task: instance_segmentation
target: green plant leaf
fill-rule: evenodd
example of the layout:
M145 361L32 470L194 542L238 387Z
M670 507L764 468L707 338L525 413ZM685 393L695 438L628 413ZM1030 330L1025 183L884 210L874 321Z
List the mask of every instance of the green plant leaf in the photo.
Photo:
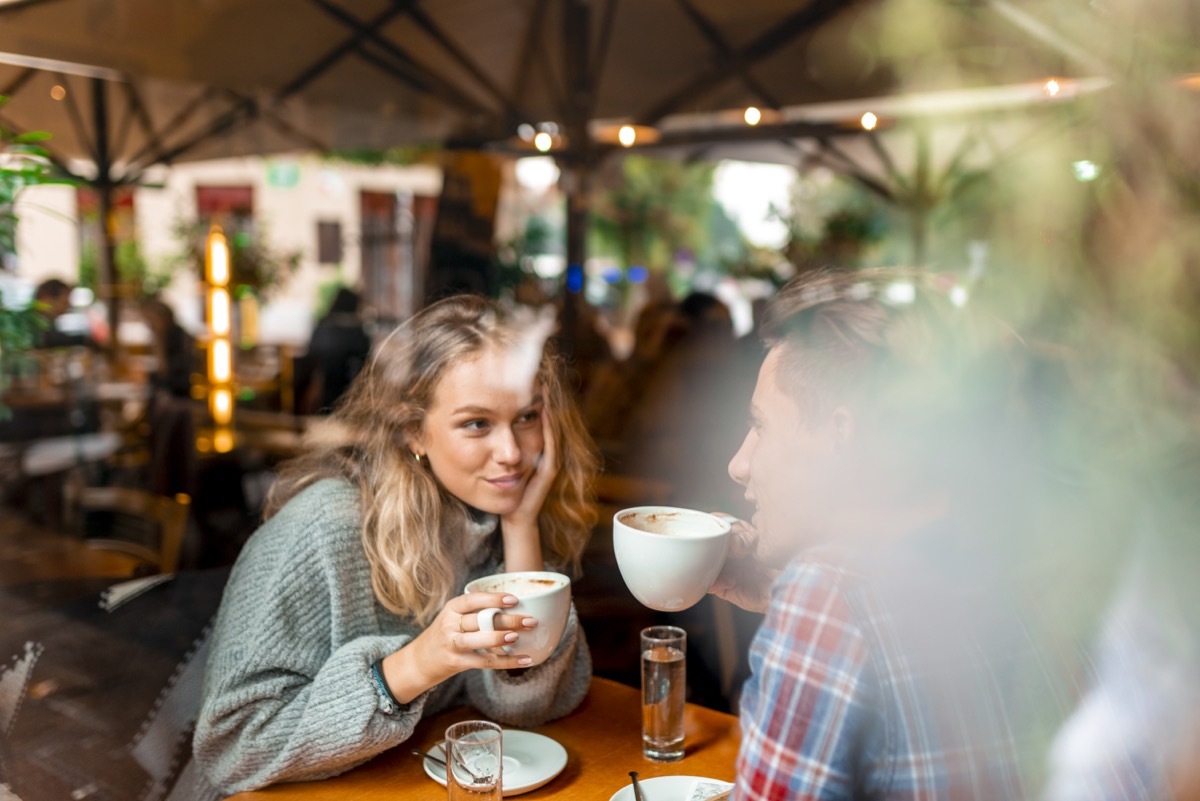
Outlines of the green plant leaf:
M52 138L52 134L44 131L31 131L25 133L16 135L12 140L14 144L20 145L33 143L42 141L46 141Z

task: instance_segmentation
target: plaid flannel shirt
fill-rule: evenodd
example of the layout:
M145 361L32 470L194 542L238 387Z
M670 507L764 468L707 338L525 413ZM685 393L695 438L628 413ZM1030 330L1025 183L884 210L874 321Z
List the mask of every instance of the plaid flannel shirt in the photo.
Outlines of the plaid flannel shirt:
M915 655L902 640L911 631L895 620L894 609L842 567L801 559L793 561L774 585L770 610L750 649L751 676L744 689L741 709L742 739L734 799L967 799L1018 799L1027 797L1009 727L1007 704L1016 685L1004 683L1005 667L1029 664L1018 657L1029 642L1005 642L1001 650L1015 659L1011 664L992 665L988 657L974 647L950 649L955 653L971 653L965 669L941 677L939 662Z

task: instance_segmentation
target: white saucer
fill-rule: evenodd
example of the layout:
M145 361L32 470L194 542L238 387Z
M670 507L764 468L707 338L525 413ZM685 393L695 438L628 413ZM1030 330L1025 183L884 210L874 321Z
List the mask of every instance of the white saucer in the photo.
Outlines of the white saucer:
M531 791L544 785L560 774L567 764L567 752L558 742L546 736L522 730L502 729L503 775L502 782L504 796L512 796ZM439 784L446 785L445 769L441 766L429 760L422 760L425 772ZM433 757L444 760L446 756L439 742L425 752Z
M701 801L722 792L732 786L729 782L701 777L673 775L642 779L638 779L645 801ZM631 782L612 795L609 801L634 801L635 798Z

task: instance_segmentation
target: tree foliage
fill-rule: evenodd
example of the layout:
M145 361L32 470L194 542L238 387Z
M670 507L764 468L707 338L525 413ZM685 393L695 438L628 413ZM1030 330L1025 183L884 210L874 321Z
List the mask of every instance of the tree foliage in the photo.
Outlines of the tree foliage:
M265 298L285 283L298 268L303 255L301 251L277 248L269 244L265 230L254 231L225 231L230 253L230 285L236 289L244 287L261 298ZM205 266L205 244L209 229L205 222L181 220L173 228L182 250L169 260L175 269L191 269L202 280Z
M710 243L709 228L714 202L712 191L715 164L669 161L631 155L622 161L619 181L612 187L599 191L594 198L589 236L589 252L617 258L625 267L637 265L653 270L665 270L679 251L687 250L695 255L705 251Z
M8 254L15 253L18 217L15 210L17 196L24 188L57 180L47 151L38 144L50 137L41 131L19 134L0 126L0 266ZM25 308L9 308L0 296L0 384L19 367L28 350L34 346L37 334L45 323L32 304ZM8 417L9 410L0 402L0 418ZM0 97L0 106L6 98Z
M38 144L49 139L49 134L42 132L30 132L19 134L0 125L0 257L16 252L16 231L18 219L15 209L16 198L25 187L57 181L48 151ZM0 107L7 99L0 95Z

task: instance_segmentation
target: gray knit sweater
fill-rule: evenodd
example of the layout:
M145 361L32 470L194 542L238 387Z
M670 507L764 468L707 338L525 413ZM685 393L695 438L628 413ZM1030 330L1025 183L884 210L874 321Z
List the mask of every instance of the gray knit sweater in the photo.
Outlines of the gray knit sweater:
M548 661L515 676L506 671L472 670L458 675L395 710L384 700L370 672L370 664L411 642L422 627L383 608L373 594L368 563L361 543L357 492L348 482L329 479L303 490L251 537L233 569L218 615L194 743L194 755L210 781L230 794L280 781L323 778L338 774L408 739L422 716L464 703L474 707L486 718L514 726L529 727L569 713L583 700L590 682L591 657L573 609L561 645ZM475 565L463 565L463 581L500 570L486 543L495 525L494 517L476 531L463 533L474 541Z

